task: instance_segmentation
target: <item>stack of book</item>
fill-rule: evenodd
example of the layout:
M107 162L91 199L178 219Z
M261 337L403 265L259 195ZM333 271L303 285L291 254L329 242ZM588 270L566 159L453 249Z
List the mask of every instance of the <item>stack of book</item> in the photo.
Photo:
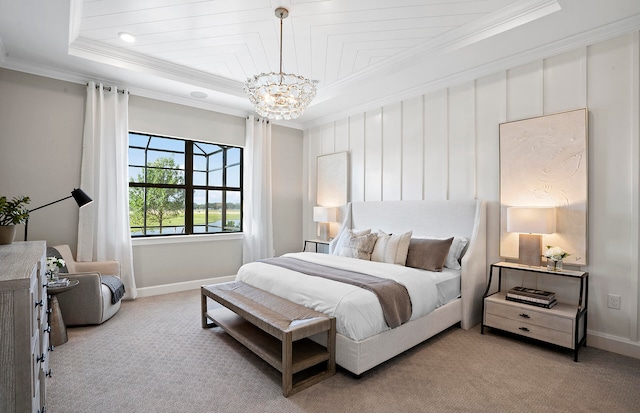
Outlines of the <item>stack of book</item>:
M514 301L522 303L547 308L551 308L557 304L557 301L555 293L536 289L521 287L514 287L508 291L506 297L507 300Z
M54 281L50 281L47 283L47 287L51 287L56 288L61 287L65 287L69 285L69 279L67 278L60 278Z

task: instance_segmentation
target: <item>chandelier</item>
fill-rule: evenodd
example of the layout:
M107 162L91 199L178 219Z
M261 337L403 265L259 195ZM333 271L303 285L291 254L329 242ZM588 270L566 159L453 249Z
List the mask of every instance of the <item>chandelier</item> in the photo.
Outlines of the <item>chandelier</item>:
M288 16L288 9L280 7L275 10L275 14L280 20L280 73L264 73L248 78L244 85L244 89L259 115L271 119L294 119L300 116L315 97L317 81L307 79L299 75L283 73L282 64L282 35L283 19Z

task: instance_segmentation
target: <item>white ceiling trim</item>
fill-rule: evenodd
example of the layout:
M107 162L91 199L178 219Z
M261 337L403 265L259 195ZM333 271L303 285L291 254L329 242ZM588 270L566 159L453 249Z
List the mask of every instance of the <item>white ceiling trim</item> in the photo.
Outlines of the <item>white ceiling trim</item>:
M316 119L303 123L304 131L309 129L388 105L406 100L418 96L478 79L504 70L508 70L534 61L547 58L614 38L631 32L640 30L640 14L624 19L536 48L519 52L511 56L464 71L440 78L415 87L405 89L359 106L353 107L348 111Z
M433 56L458 49L480 41L561 10L557 0L536 0L534 1L520 1L511 6L507 7L501 11L478 19L463 27L451 30L433 40L411 48L399 54L392 59L375 66L370 67L356 74L345 77L323 88L318 93L319 95L334 96L354 83L362 80L363 77L374 77L385 73L397 67L409 66L418 63L421 57L428 53Z
M151 75L159 75L176 81L199 86L208 89L214 88L218 91L238 97L245 97L242 87L242 83L234 80L213 75L161 60L128 52L122 49L112 47L88 40L80 38L69 46L69 54L74 56L99 62L110 65L115 61L119 62L119 67Z

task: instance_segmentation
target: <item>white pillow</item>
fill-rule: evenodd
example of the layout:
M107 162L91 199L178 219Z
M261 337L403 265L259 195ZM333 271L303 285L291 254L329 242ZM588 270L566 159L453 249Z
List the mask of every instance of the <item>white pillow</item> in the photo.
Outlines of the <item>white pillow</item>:
M462 253L468 242L468 238L455 236L451 245L445 261L444 266L451 269L461 269L460 261ZM416 237L417 238L445 239L445 238L424 236Z
M466 245L468 241L465 237L455 237L452 243L444 265L446 267L453 269L461 269L460 261L462 254L462 252Z
M371 233L371 229L367 229L359 230L357 229L351 230L347 228L343 228L339 234L335 243L334 249L332 251L332 255L339 255L340 248L346 244L348 245L349 239L352 237L356 237L369 234Z
M379 230L377 234L377 240L371 255L371 261L390 263L404 266L406 262L412 231L410 231L396 235L391 235Z
M344 241L336 247L337 255L341 256L361 259L366 260L370 260L372 251L376 242L377 235L370 233L359 236L354 236L353 231L347 229Z

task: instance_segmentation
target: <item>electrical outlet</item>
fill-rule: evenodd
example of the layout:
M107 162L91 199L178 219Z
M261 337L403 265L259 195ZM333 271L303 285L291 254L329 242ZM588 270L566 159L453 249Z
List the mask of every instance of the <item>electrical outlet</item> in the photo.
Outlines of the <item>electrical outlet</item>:
M609 294L608 297L608 301L607 305L609 309L610 308L620 310L621 306L621 296L619 295Z

